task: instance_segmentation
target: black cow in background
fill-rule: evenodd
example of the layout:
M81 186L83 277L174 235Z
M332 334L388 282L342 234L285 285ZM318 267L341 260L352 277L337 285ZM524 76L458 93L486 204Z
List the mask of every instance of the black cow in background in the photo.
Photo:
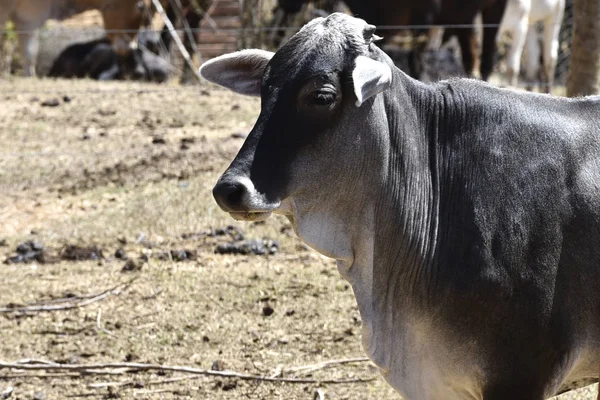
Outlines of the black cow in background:
M133 50L124 56L118 55L107 38L102 38L96 40L74 44L64 49L54 62L48 75L52 77L73 78L83 78L87 77L98 80L139 80L159 82L164 82L168 77L168 63L156 55L138 48Z
M434 25L459 25L445 29L442 42L447 42L451 37L456 36L460 46L463 67L467 75L472 76L474 72L478 51L474 21L477 14L481 13L483 25L483 39L479 69L481 78L487 81L493 69L496 52L496 34L503 15L507 0L398 0L394 1L386 0L345 0L345 3L354 15L380 27L380 31L386 41L401 31L394 29L385 29L385 26L411 25L415 26ZM289 20L289 15L298 12L307 0L279 0L274 12L275 19L283 22ZM422 70L423 54L427 47L427 43L420 42L414 46L410 55L409 72L413 77L420 77ZM427 32L428 29L421 28L412 30L415 37ZM336 3L331 0L327 0L324 4L327 11L327 5Z

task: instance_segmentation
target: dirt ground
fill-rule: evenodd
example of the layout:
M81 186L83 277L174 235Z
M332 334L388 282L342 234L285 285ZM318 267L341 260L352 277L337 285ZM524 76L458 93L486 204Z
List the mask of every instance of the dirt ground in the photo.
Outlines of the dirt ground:
M0 262L18 255L17 246L29 240L44 245L31 262L0 264L0 359L4 362L32 359L64 363L138 362L322 380L373 379L367 382L335 383L277 383L156 371L131 374L69 374L58 371L45 374L0 368L0 399L12 387L11 399L123 398L162 399L313 399L321 388L325 399L399 399L367 362L334 365L319 370L292 372L290 368L331 360L362 357L359 314L349 285L339 276L333 262L306 248L293 234L286 220L275 217L264 223L237 223L218 209L210 194L213 184L242 143L257 114L259 102L210 87L159 86L148 84L14 79L0 82ZM277 253L264 255L215 254L217 248L242 237L250 239L277 241ZM6 308L32 304L53 305L76 304L125 282L130 282L96 301L70 310L18 312ZM597 388L593 386L564 395L560 399L593 399Z

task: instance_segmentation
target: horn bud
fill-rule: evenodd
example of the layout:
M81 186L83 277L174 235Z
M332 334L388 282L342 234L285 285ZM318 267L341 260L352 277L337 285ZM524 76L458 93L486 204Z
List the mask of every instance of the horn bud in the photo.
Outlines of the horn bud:
M366 43L369 44L373 42L378 41L382 39L383 38L374 34L374 33L376 29L376 26L369 24L367 24L363 30L363 37Z

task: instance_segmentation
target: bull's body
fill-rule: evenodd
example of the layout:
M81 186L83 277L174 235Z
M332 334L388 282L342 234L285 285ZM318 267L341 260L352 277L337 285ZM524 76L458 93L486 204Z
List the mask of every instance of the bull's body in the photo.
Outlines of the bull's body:
M539 400L598 379L600 368L600 116L600 98L567 99L500 89L475 80L455 80L423 85L398 70L387 56L371 43L373 28L356 19L338 14L311 22L274 55L263 51L247 51L224 56L205 64L200 71L208 79L239 92L262 96L261 115L238 155L213 190L219 206L239 220L260 220L275 212L287 215L301 239L318 251L337 260L339 271L352 285L363 322L363 346L389 383L410 400L516 399Z

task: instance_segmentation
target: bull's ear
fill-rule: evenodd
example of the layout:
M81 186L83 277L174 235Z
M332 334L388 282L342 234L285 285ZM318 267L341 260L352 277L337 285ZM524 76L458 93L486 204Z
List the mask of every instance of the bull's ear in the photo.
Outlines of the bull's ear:
M357 99L356 106L360 107L366 100L390 87L392 78L392 73L390 67L383 63L364 56L358 56L355 61L355 66L352 75L355 95Z
M272 57L274 53L268 51L256 49L248 49L220 56L206 62L200 67L199 72L202 77L207 80L230 89L231 90L238 93L251 96L260 96L261 80L267 64Z

